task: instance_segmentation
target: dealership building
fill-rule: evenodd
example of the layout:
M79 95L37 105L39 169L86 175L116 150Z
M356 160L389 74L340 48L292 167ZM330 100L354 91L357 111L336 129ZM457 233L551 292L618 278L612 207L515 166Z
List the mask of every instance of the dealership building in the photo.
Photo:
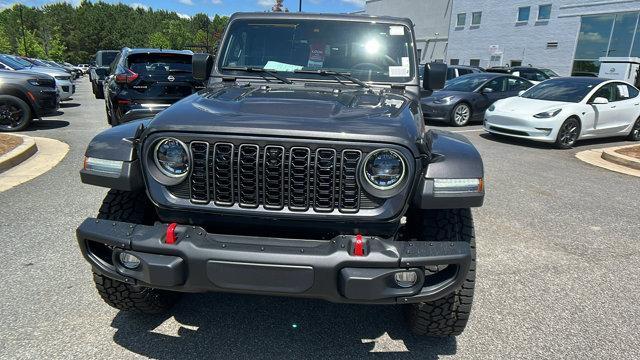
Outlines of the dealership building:
M570 75L573 71L598 73L600 57L640 57L640 0L435 0L367 0L365 12L372 15L386 15L408 17L416 24L416 35L421 62L444 61L450 64L460 64L484 67L529 65L551 69L562 75Z

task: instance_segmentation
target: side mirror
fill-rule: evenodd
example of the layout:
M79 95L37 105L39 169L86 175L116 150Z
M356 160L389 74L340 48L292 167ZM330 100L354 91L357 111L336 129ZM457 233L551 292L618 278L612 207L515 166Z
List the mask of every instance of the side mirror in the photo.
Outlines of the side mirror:
M491 93L495 91L491 88L484 88L479 92L484 93Z
M521 90L520 92L519 90L518 96L522 96L526 91L527 90Z
M595 105L604 105L609 103L608 99L607 99L603 97L596 97L591 103Z
M192 72L194 80L202 81L206 81L209 77L211 73L213 66L213 58L210 54L204 53L197 53L192 55Z
M430 91L438 90L444 88L447 74L447 65L443 63L437 63L433 62L425 65L424 69L423 82L422 86L424 90L432 90Z

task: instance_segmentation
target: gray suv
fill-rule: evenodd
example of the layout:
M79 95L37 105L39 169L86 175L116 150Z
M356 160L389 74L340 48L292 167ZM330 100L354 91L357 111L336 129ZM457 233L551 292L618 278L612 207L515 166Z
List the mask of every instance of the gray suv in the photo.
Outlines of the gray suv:
M0 70L0 131L18 131L26 129L32 120L55 112L59 107L59 98L54 78L45 74L38 73L22 72Z

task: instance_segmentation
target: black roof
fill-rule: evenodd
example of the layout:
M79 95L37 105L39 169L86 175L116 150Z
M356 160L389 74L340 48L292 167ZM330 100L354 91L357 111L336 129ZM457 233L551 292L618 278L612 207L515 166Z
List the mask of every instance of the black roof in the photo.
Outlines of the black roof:
M230 19L230 22L236 19L254 19L277 18L283 19L324 20L347 21L359 21L403 24L413 29L413 24L411 20L407 18L394 17L388 16L374 16L366 14L337 14L315 13L300 13L270 12L239 12L232 15Z
M148 48L126 48L122 50L128 54L128 55L132 54L149 53L163 53L178 54L191 55L194 53L190 50L178 50L170 49Z

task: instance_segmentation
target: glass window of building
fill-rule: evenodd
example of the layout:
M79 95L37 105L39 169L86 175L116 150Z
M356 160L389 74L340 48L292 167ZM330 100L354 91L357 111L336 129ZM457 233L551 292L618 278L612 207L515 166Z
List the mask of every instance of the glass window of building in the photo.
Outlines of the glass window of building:
M472 20L471 25L480 25L481 23L482 12L473 12L472 15Z
M540 5L538 9L538 16L537 20L549 20L551 16L551 10L552 6L549 4L545 5Z
M480 59L470 59L470 66L479 67L480 65Z
M526 22L529 20L530 12L530 7L528 6L524 7L520 7L518 10L518 16L517 21L520 22Z
M457 15L457 21L456 26L459 27L464 27L466 22L466 13L461 13Z
M459 65L459 59L450 59L450 65Z
M607 56L618 56L625 57L629 56L638 18L638 13L623 13L617 15L615 20L607 54Z

